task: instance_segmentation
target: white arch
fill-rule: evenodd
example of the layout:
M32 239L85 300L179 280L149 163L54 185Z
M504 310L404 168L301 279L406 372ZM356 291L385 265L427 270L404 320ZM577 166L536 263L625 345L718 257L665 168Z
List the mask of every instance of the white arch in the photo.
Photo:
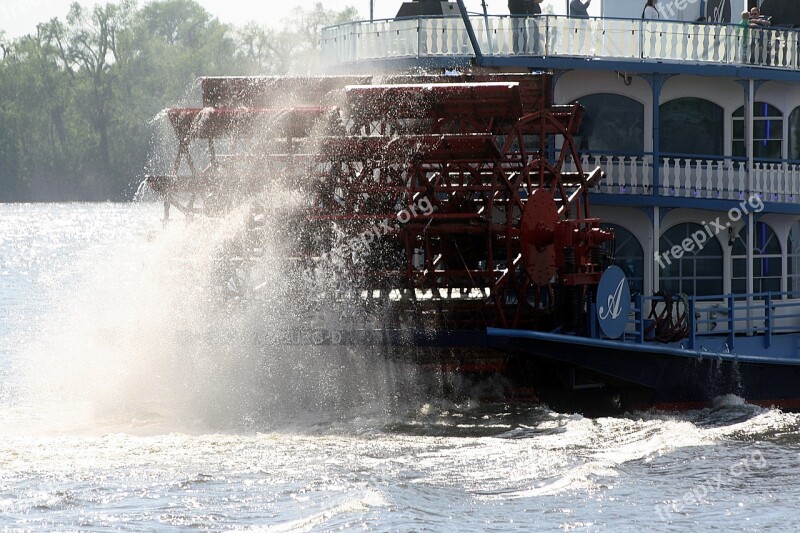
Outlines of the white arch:
M643 252L644 259L643 264L643 294L652 294L655 263L653 259L655 242L652 237L652 222L649 216L640 209L636 208L613 206L592 206L592 215L600 218L603 222L617 225L629 231L637 241Z
M568 103L593 94L612 94L630 98L647 107L651 99L651 90L646 81L636 75L632 79L630 85L626 85L623 78L614 73L608 72L574 71L569 71L559 77L555 89L555 101L562 103ZM586 90L590 87L591 91Z

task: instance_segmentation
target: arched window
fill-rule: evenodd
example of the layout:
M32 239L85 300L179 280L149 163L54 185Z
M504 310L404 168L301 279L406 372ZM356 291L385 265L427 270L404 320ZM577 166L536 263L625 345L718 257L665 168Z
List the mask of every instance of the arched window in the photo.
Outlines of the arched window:
M675 99L660 105L660 149L662 153L679 154L724 155L723 141L724 137L724 112L722 107L708 100L690 97Z
M753 291L757 293L764 292L780 292L782 272L781 265L781 246L778 238L774 231L766 224L762 222L756 222L754 228L753 272L754 280ZM733 293L746 293L746 227L740 231L735 240L732 251L732 282L731 289Z
M622 269L625 273L629 283L632 292L642 292L644 276L643 272L644 262L644 256L643 249L637 238L629 231L623 227L615 224L604 224L600 227L613 230L615 235L614 248L612 251L615 257L614 264ZM606 248L611 248L610 243Z
M790 292L800 292L800 221L796 221L792 226L789 236L787 246L787 251L788 261L787 265L788 273L788 285L787 290Z
M800 159L800 107L793 110L789 118L788 129L789 136L788 143L788 155L789 159L797 160Z
M578 149L583 151L629 153L641 154L644 150L644 105L626 96L604 93L584 96L578 99L585 112L578 134L575 139Z
M723 293L722 273L723 269L722 249L716 237L710 237L701 225L693 223L683 223L672 227L665 231L660 238L659 245L661 255L656 263L656 267L659 271L660 287L670 293L684 293L697 296L718 295Z
M754 123L753 140L753 152L755 158L770 159L782 159L782 140L783 122L782 113L772 105L762 102L756 102L753 106L753 119ZM732 150L733 156L746 157L744 140L745 132L744 107L742 106L733 113L733 127Z

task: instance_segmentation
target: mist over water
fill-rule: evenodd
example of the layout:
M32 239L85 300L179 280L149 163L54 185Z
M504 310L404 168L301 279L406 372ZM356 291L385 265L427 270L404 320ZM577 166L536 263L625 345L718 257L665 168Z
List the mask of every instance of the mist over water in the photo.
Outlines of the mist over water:
M279 243L266 242L266 251L252 270L231 258L232 251L250 212L246 205L219 219L196 218L190 223L180 220L159 229L158 209L151 206L116 208L134 216L117 228L118 234L108 241L71 254L67 264L39 284L41 306L34 322L21 332L13 332L21 344L15 348L10 386L13 390L13 404L65 429L91 430L94 425L139 424L161 430L215 431L262 430L296 421L298 416L349 417L353 408L385 416L396 407L402 387L411 383L411 368L385 360L371 348L290 344L270 341L268 333L296 328L298 300L296 290L287 290L297 279L289 280ZM235 282L261 286L257 299L239 299ZM319 289L309 281L307 297L312 298ZM100 217L83 223L108 224ZM20 417L32 424L30 415Z

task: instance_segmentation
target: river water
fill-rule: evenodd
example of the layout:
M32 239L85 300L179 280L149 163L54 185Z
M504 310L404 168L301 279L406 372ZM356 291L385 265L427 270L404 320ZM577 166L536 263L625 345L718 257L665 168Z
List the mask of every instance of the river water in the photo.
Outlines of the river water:
M616 418L591 419L534 406L465 401L457 405L415 387L416 370L380 361L378 353L338 352L332 348L254 349L245 340L252 331L292 322L285 309L256 313L220 305L209 282L216 270L204 257L217 254L226 226L176 222L162 229L158 205L53 204L45 205L0 205L0 529L120 531L252 529L270 531L573 531L798 530L800 526L800 417L750 405L737 398L721 398L717 408L683 413L639 412ZM266 266L259 275L269 284L279 282ZM186 332L201 333L199 342Z

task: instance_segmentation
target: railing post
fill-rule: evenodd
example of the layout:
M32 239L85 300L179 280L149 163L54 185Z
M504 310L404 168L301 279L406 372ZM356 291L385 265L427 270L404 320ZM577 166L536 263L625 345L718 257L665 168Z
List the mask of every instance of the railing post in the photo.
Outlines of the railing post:
M587 291L587 305L589 324L589 331L590 337L596 339L601 337L599 332L596 308L592 296L591 291ZM623 338L624 340L624 333Z
M684 181L684 196L688 197L693 196L693 179L692 160L687 158L683 159Z
M696 303L693 296L689 297L687 314L688 312L688 322L689 330L688 334L689 344L689 349L695 349L696 343L696 324L695 315Z
M545 27L544 50L544 55L549 57L550 53L550 14L545 17Z
M765 348L769 348L771 346L772 334L772 303L771 294L769 291L766 295L764 302L765 306L765 331L764 340Z
M648 155L643 155L641 159L641 165L637 160L637 168L641 168L642 174L642 193L647 195L650 191L651 186L650 177L650 169L648 166Z
M652 141L653 163L653 187L654 195L658 194L660 182L660 171L659 167L660 161L660 96L664 81L664 77L659 74L655 74L650 77L651 91L652 97L651 101L652 109Z
M358 27L349 35L350 42L347 47L347 51L346 53L347 61L352 62L357 61L358 49Z
M644 59L644 21L639 19L639 57Z
M637 293L635 296L635 318L637 326L636 331L636 342L643 345L645 338L645 333L644 314L643 309L644 301L641 293Z
M487 46L489 55L494 55L494 47L490 25L490 21L487 14L485 10L485 2L484 5L484 17L485 33L487 41Z
M416 18L417 32L417 47L416 54L417 58L421 57L422 43L422 35L421 26L420 22L421 22L419 17Z
M729 326L728 345L728 349L732 352L734 348L735 331L735 319L734 315L735 307L734 294L727 295L728 301L728 316Z

